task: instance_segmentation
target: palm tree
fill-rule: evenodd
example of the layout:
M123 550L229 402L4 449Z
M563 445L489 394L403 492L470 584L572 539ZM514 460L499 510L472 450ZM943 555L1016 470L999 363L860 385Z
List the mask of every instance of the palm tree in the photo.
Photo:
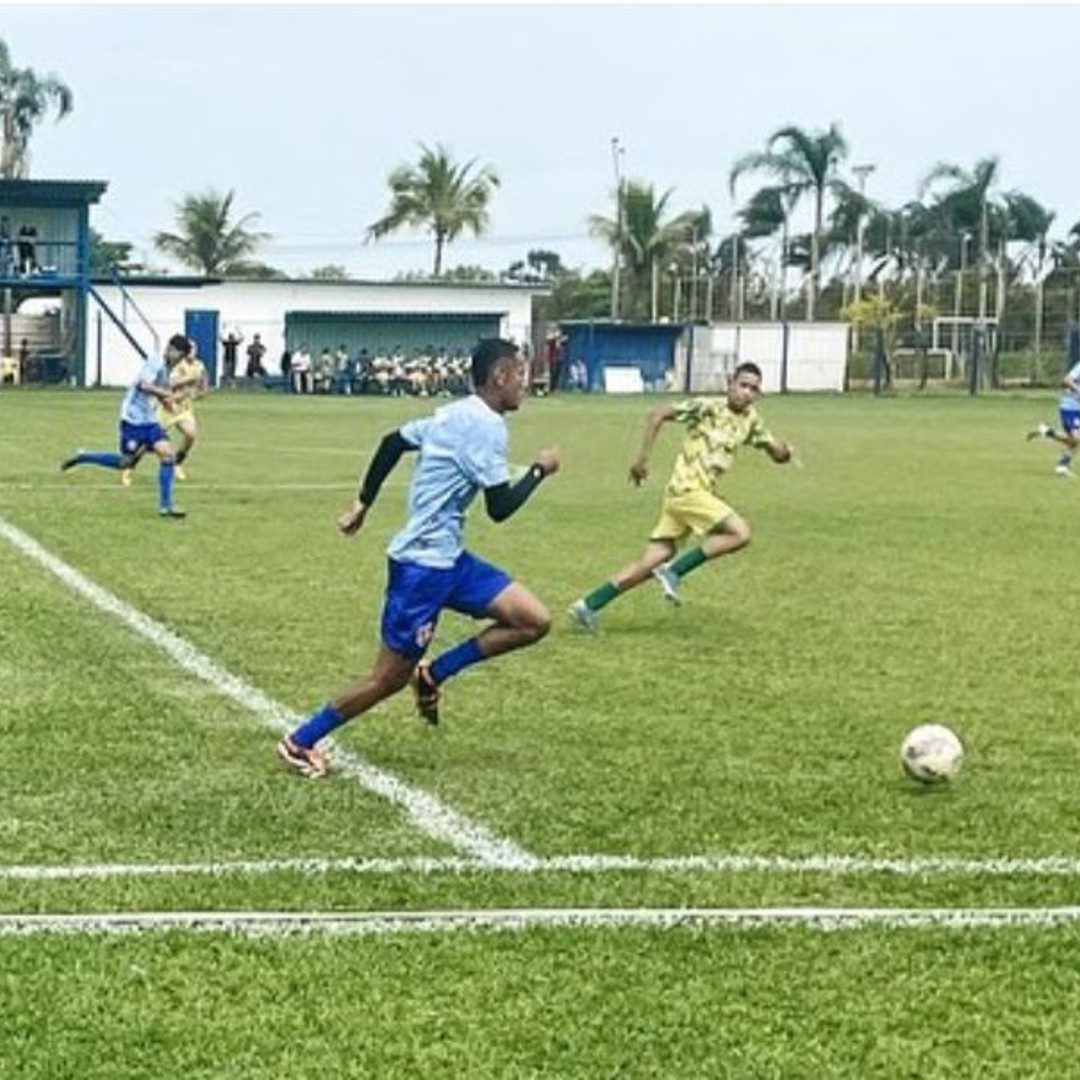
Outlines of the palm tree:
M790 258L789 227L791 214L799 193L793 185L780 185L763 187L753 194L747 204L735 214L742 224L741 235L747 239L772 237L780 232L780 245L777 271L773 276L770 305L770 318L775 321L781 314L781 302L786 299L786 271Z
M808 320L813 320L816 299L820 285L820 258L825 229L824 201L826 193L837 186L839 167L848 154L848 145L834 122L826 131L808 132L794 125L781 128L769 137L764 152L753 152L738 160L730 172L729 185L733 194L736 180L746 172L761 171L779 181L780 188L794 196L794 203L806 193L813 196L813 227L810 246L810 270L806 314Z
M54 75L39 76L31 69L18 69L12 65L9 50L5 42L0 39L0 120L2 124L2 143L0 147L0 179L17 179L27 177L29 170L29 140L34 128L51 109L55 109L57 121L67 115L73 109L73 95L71 90Z
M433 277L441 275L444 247L466 230L478 237L489 225L488 205L494 191L501 182L492 166L485 165L474 172L475 159L459 166L454 163L445 148L438 144L433 150L420 143L421 156L416 166L403 165L393 170L388 179L392 195L391 205L386 214L367 229L365 241L376 240L403 227L430 229L435 239Z
M624 184L621 223L601 215L591 215L588 219L589 233L610 245L626 269L628 279L626 293L629 298L627 309L631 317L645 317L647 312L655 322L659 313L658 289L661 271L674 260L680 248L694 240L695 232L703 238L706 223L700 211L684 212L669 220L664 219L668 202L674 189L669 189L657 198L653 185L631 180Z
M979 318L986 317L986 299L985 276L990 264L991 221L998 208L991 195L998 178L999 160L995 155L977 161L970 171L951 163L940 162L927 174L920 187L920 198L940 181L948 181L952 185L937 199L937 209L950 221L956 233L968 232L978 237L980 277Z
M1007 238L1025 243L1027 247L1021 258L1021 266L1025 261L1030 264L1035 283L1034 296L1034 365L1030 375L1033 383L1041 379L1040 359L1044 310L1044 291L1049 251L1048 233L1057 215L1030 196L1018 191L1010 191L1003 196L1008 223Z
M177 206L178 233L158 232L154 239L155 247L207 276L248 276L252 268L259 265L246 260L270 234L252 231L249 227L260 215L250 212L235 222L231 221L235 193L232 189L223 195L212 188L200 195L186 195Z

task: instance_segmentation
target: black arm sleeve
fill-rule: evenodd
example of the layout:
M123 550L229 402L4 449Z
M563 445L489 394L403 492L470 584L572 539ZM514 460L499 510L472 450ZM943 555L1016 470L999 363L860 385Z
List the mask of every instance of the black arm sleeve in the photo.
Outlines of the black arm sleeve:
M507 519L522 506L546 475L538 464L533 464L519 481L512 486L508 483L500 484L484 490L486 508L489 516L494 522L501 522Z
M403 454L417 448L401 436L400 432L395 430L383 438L369 465L361 485L358 497L363 504L370 507L374 502L383 483Z

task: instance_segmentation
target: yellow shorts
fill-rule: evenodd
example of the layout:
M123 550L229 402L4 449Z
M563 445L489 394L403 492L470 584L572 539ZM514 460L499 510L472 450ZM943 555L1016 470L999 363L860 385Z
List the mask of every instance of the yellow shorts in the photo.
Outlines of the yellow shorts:
M706 535L722 523L724 519L735 513L732 507L716 496L703 490L696 490L687 493L665 496L659 519L649 535L651 540L680 542L692 533L698 536Z
M195 423L195 416L193 410L189 408L185 408L175 412L169 412L165 410L159 410L159 422L166 430L177 425L182 421L189 421L193 426Z

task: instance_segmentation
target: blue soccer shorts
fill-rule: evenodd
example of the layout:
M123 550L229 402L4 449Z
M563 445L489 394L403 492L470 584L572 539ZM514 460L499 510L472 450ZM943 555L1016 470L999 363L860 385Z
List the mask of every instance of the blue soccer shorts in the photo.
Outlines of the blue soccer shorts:
M1059 414L1061 426L1064 432L1069 433L1076 433L1080 426L1080 410L1064 408L1059 408Z
M140 448L151 449L158 443L168 438L164 428L159 423L133 424L121 420L119 427L119 446L121 455L134 455Z
M463 551L451 568L434 568L388 559L388 578L381 625L381 638L387 648L411 660L420 660L433 638L440 611L448 609L476 618L484 618L491 603L513 580L506 572Z

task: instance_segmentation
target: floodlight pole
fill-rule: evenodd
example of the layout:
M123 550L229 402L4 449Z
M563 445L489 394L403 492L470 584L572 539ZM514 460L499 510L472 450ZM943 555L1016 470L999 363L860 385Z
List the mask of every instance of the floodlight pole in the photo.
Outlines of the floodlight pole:
M611 320L618 320L620 307L620 289L621 251L623 235L623 184L620 165L620 160L625 151L616 135L610 139L616 187L616 222L611 302Z
M967 265L967 249L972 235L965 230L961 235L960 265L957 273L954 294L954 319L952 339L952 355L954 360L959 356L959 320L961 315L963 290L963 280Z
M853 166L853 171L857 177L860 198L859 215L857 225L855 272L854 289L854 303L856 309L861 300L862 288L862 267L864 250L865 220L864 204L866 181L869 175L874 172L877 165L870 163ZM859 326L857 321L853 328L853 348L856 352L859 347Z

